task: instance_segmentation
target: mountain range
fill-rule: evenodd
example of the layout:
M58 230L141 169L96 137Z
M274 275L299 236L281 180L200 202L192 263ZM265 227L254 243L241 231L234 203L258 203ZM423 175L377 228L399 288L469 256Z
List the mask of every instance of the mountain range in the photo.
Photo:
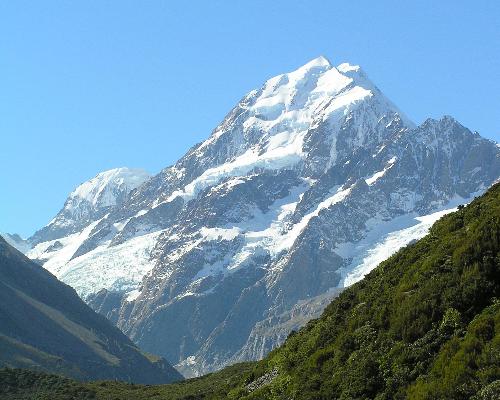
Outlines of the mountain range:
M153 176L141 170L122 168L101 173L71 192L63 208L51 222L25 241L11 235L11 242L75 290L95 310L107 317L144 350L163 356L189 376L200 375L239 361L260 359L313 317L318 317L333 297L368 274L375 266L402 247L425 236L433 222L484 192L500 175L500 146L471 131L448 115L438 120L430 119L417 126L396 107L367 76L361 67L344 63L334 67L326 58L320 56L294 71L271 78L243 97L205 141L192 147L180 160Z

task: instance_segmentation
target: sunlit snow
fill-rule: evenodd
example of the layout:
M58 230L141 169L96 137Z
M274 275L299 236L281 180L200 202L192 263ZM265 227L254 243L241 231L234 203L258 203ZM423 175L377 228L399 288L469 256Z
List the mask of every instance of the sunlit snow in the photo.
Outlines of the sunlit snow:
M436 221L444 215L456 210L456 208L451 208L413 219L414 225L407 228L387 233L377 232L375 242L369 243L373 236L373 231L368 239L363 240L355 245L351 252L354 256L347 273L343 281L342 286L347 287L361 280L379 264L397 251L411 242L420 239L425 236L432 225ZM387 224L380 229L387 231L402 221L395 220ZM400 218L411 223L410 219L406 217Z
M150 256L161 230L153 233L135 237L119 245L113 246L103 245L77 258L70 261L59 268L56 274L57 277L74 288L83 298L103 288L113 291L122 292L130 292L136 290L144 277L155 265Z
M340 69L334 67L323 57L318 57L295 71L269 79L264 85L261 93L248 109L250 116L243 122L244 131L258 130L262 135L259 144L247 149L230 161L207 170L184 187L175 191L166 199L167 203L181 196L186 202L195 197L199 192L230 177L244 176L256 168L274 170L292 167L304 159L303 144L305 136L310 129L327 120L334 127L362 100L373 96L374 86L359 71L359 67L341 63ZM398 112L397 108L385 98L381 98L381 107ZM208 145L221 135L223 131L217 130L200 148ZM335 159L335 137L333 139L331 164ZM414 125L408 120L409 126Z
M105 171L100 173L95 177L85 182L79 186L70 194L69 199L76 198L84 199L93 205L110 206L116 204L116 198L114 194L111 190L114 186L119 187L126 187L129 191L139 186L147 180L151 176L145 171L140 169L120 168Z

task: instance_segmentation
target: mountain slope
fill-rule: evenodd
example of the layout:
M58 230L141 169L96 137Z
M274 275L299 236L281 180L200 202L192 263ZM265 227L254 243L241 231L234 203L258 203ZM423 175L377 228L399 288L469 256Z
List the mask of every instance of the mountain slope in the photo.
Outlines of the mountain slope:
M132 169L123 167L101 172L93 178L79 185L68 197L63 207L51 222L45 227L35 233L29 240L34 247L39 243L61 238L80 231L91 223L100 219L113 207L122 203L130 191L137 188L151 177L146 171L139 169Z
M17 234L12 234L1 232L0 231L0 236L2 236L8 244L20 251L20 252L25 253L29 252L31 250L31 246L28 241L24 239Z
M79 282L86 276L90 278L95 277L94 281L86 281L87 287L94 286L99 290L104 287L112 289L117 277L113 276L113 268L120 273L118 285L122 288L135 288L147 270L151 268L146 257L141 257L142 248L136 251L129 244L125 250L126 255L121 254L115 258L113 253L102 258L97 257L96 266L99 270L92 270L87 274L81 269L81 265L89 262L78 257L83 251L80 247L93 232L94 225L107 218L112 209L120 206L131 192L147 181L150 177L148 173L140 169L117 168L105 171L78 186L68 197L63 207L52 221L45 227L39 230L27 240L31 247L24 253L29 257L35 260L60 279L74 288L81 294ZM108 240L122 228L119 223L112 226L110 231L99 237L99 240ZM105 264L107 271L102 271Z
M109 318L141 347L165 357L194 376L240 361L258 359L281 343L295 325L320 314L326 302L342 289L358 281L381 261L401 247L423 236L437 218L485 191L500 175L500 148L449 117L430 119L416 127L369 79L360 67L344 63L336 67L322 56L293 71L270 79L242 99L204 142L193 147L177 162L145 182L104 215L63 240L48 240L39 244L29 254L31 258L48 259L44 266L74 288L93 308ZM279 321L279 328L271 329L272 321Z
M145 399L155 398L184 399L412 399L494 400L500 395L500 303L498 299L500 294L500 184L496 184L483 196L473 201L470 205L440 219L423 239L404 248L382 263L361 281L348 288L328 306L320 318L309 322L305 327L289 336L284 345L259 362L235 365L213 374L171 385L152 387L131 387L118 383L101 383L76 386L71 382L60 382L62 390L42 384L49 378L19 371L0 371L0 382L10 383L1 386L5 399L13 399L20 393L42 393L64 397L65 390L85 392L92 398Z
M469 206L443 218L433 226L428 236L402 250L379 266L363 280L345 291L327 307L321 318L310 323L258 367L269 370L278 369L279 373L271 385L252 394L251 398L267 398L273 390L297 398L434 398L469 399L483 388L500 378L500 361L498 354L500 339L500 233L500 184L496 184L485 196L476 200Z
M500 337L500 304L497 299L500 291L500 184L496 184L485 196L476 200L469 206L443 218L433 226L428 236L398 253L382 264L362 281L345 291L327 307L321 318L310 323L296 335L292 337L260 366L269 369L277 368L280 372L274 383L251 396L258 398L268 398L273 388L297 398L438 398L468 399L483 388L500 378L500 360L497 353ZM279 390L279 383L288 380L289 384Z
M54 372L84 380L93 379L119 379L127 381L146 383L165 383L181 378L179 374L163 360L153 362L134 345L129 339L102 317L94 312L80 300L72 288L60 282L40 266L29 260L0 237L0 365L5 366L31 368Z

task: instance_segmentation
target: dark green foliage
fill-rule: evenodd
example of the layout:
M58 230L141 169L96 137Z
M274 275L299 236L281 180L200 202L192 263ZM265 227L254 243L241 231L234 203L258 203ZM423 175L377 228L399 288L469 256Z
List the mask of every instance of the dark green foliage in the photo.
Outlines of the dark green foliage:
M82 385L99 399L221 399L343 399L457 399L490 400L500 398L500 300L500 236L500 183L479 199L438 221L425 238L403 249L380 265L362 281L347 289L327 307L321 318L310 322L298 332L291 334L283 346L275 350L264 361L237 365L204 377L171 385L148 387L105 382ZM76 388L69 381L67 390ZM252 392L246 386L252 383ZM279 371L275 377L271 371Z
M403 249L379 266L362 281L345 291L329 305L320 319L311 322L265 360L266 370L278 366L281 377L287 376L290 383L283 392L265 396L273 398L320 399L405 399L469 399L481 389L500 379L500 305L494 301L500 294L500 185L496 185L483 197L475 200L471 205L444 217L433 226L429 235L415 244Z
M109 400L153 400L157 399L182 400L203 400L224 398L231 389L242 384L242 377L248 374L253 365L252 363L242 363L227 368L217 373L173 384L152 386L129 384L122 382L103 381L88 383L81 383L56 375L49 375L29 370L11 369L0 370L0 399L5 400L31 399L42 400L104 399Z
M11 369L2 369L0 372L0 398L3 400L19 400L23 399L42 400L55 400L78 399L86 400L96 399L95 392L72 380L54 375L48 375L44 373L29 370Z

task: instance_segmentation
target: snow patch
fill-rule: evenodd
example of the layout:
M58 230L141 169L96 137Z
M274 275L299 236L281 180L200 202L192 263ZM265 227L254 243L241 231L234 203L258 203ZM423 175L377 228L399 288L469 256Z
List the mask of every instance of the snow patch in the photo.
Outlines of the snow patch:
M374 218L367 223L368 231L364 239L354 244L350 243L339 244L335 250L337 254L346 259L351 259L349 266L343 269L343 282L341 286L346 287L360 280L380 263L405 246L414 240L420 239L426 235L433 224L444 215L456 211L458 205L470 203L477 196L484 192L485 188L481 187L476 192L472 193L470 197L465 199L458 195L453 196L446 204L436 204L436 211L430 214L419 216L412 213L395 218L389 221L384 221L379 218Z
M59 269L56 275L59 279L73 287L83 299L103 288L113 291L129 293L137 289L143 278L154 266L154 262L151 258L151 253L156 243L158 237L162 231L158 231L146 235L135 237L122 244L115 246L102 245L92 251L72 260Z
M137 289L133 289L135 290L130 291L126 297L126 301L130 302L134 301L138 298L141 293L141 291Z
M395 163L397 159L396 157L392 157L382 171L377 172L369 178L368 177L365 181L366 183L371 186L372 185L380 178L385 175L386 172L391 168L392 168Z
M134 292L140 284L144 275L154 267L154 263L150 258L151 252L162 230L129 239L124 243L114 246L109 246L109 240L91 251L76 258L71 259L75 252L87 238L92 230L100 221L96 221L79 233L55 240L41 243L28 253L29 258L45 260L43 267L52 273L60 280L74 288L83 299L103 288L113 291L129 293L129 300L139 293ZM51 252L47 250L58 241L62 246L59 250Z
M415 217L413 220L416 224L407 228L394 231L387 234L381 234L381 240L377 243L373 243L373 247L366 249L368 242L375 236L372 232L368 236L371 238L363 240L354 246L353 250L359 251L359 255L355 255L351 264L350 270L345 277L342 286L347 287L359 281L383 261L411 242L423 238L428 232L431 226L439 219L443 216L456 210L456 208L452 208L433 213L425 216ZM382 230L388 231L390 227L395 225L400 221L390 221ZM408 218L402 217L403 220Z
M211 241L218 241L223 240L230 241L236 238L240 233L240 229L236 227L228 228L210 228L202 227L199 233L203 236L204 240Z
M129 191L138 187L151 177L148 172L140 169L117 168L100 173L90 180L85 182L79 186L70 194L69 199L79 198L87 201L95 207L98 203L101 207L116 205L116 196L110 188L114 187L125 188Z
M32 259L44 260L44 268L48 270L57 277L60 270L73 256L78 249L89 236L93 229L99 222L107 217L107 215L99 220L92 223L82 230L81 232L72 234L65 237L40 243L27 253L27 256ZM58 251L50 251L51 248L58 243L62 246Z

